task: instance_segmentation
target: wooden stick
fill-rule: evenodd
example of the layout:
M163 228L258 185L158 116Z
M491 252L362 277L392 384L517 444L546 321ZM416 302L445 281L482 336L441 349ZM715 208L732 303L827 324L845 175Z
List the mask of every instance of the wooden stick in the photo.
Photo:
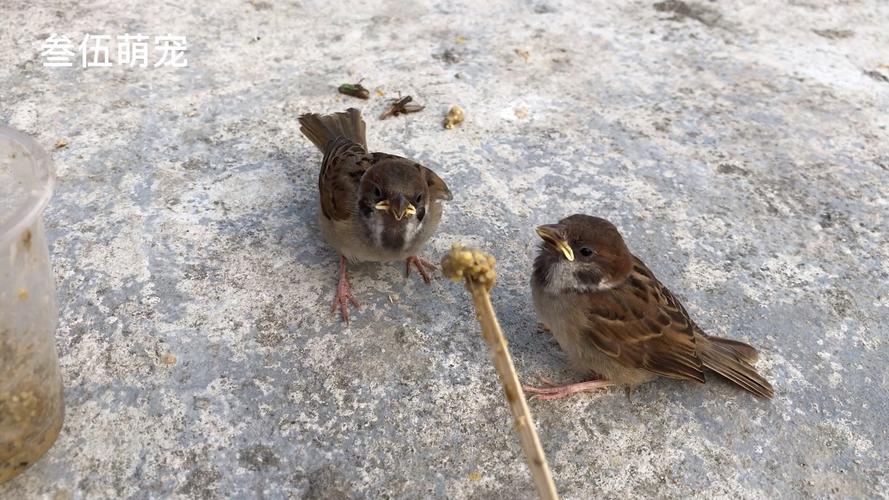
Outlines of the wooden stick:
M467 289L471 294L481 328L483 337L488 345L493 364L500 378L507 400L512 412L522 448L540 498L548 500L557 500L559 497L527 403L510 355L507 343L501 329L490 299L490 291L496 279L494 268L495 260L491 256L455 245L450 252L442 261L442 269L445 275L458 281L464 278Z

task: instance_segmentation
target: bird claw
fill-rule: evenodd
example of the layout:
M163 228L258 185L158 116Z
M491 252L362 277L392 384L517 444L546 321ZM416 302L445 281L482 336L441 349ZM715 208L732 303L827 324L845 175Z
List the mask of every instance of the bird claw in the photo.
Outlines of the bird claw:
M331 312L335 312L339 308L342 320L348 325L350 323L349 306L350 302L357 310L361 308L360 304L351 292L351 287L347 279L346 270L345 258L341 256L339 278L334 298L331 305Z
M431 283L431 277L427 272L433 272L438 269L434 264L417 256L410 256L405 261L406 276L410 276L411 268L411 264L414 265L426 284Z
M539 378L546 387L538 387L523 385L523 391L531 395L529 400L554 400L566 397L576 393L587 392L593 392L614 385L612 382L599 379L559 386L541 376Z
M336 287L338 288L331 306L331 313L339 309L343 320L347 325L350 323L349 306L350 302L357 310L361 308L360 304L351 293L351 292L347 281L343 287L342 283Z

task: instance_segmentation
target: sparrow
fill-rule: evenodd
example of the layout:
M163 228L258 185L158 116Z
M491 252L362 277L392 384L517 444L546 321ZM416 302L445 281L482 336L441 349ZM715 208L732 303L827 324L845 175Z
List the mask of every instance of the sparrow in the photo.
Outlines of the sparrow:
M558 386L544 379L548 387L525 387L526 391L541 399L557 399L579 392L591 391L614 385L625 386L628 392L634 387L659 377L705 382L705 369L715 372L758 397L771 398L774 390L769 382L757 373L753 365L759 355L756 349L742 342L708 335L694 322L678 299L661 283L641 260L630 252L617 228L605 219L576 213L554 224L540 226L535 230L543 241L533 266L531 281L533 303L540 320L551 332L575 369L599 376L587 382Z
M323 154L318 182L319 198L319 223L323 237L339 254L339 277L331 311L339 309L343 320L349 323L349 302L358 309L361 305L352 294L346 272L347 261L389 262L404 259L408 276L413 264L426 283L430 282L429 272L436 270L434 265L417 255L437 228L442 216L442 202L453 198L446 183L432 170L412 160L391 154L367 151L366 126L358 109L350 108L344 112L325 115L310 113L299 116L300 130Z

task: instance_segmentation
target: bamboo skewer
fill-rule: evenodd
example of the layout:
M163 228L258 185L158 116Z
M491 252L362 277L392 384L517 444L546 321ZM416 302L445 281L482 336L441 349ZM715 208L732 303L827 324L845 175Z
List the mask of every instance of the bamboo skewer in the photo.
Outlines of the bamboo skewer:
M442 259L442 272L448 277L456 281L464 280L467 289L471 294L484 339L488 345L493 364L500 378L506 397L514 418L515 425L532 477L540 498L547 500L558 500L558 494L528 406L505 340L490 299L490 291L496 279L494 268L495 261L494 257L455 244L450 253Z

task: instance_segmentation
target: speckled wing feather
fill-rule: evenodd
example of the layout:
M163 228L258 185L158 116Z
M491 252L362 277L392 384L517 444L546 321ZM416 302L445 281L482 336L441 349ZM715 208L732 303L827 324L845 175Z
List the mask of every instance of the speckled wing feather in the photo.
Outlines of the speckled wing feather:
M319 176L319 189L322 212L327 219L340 220L348 218L356 211L357 189L362 176L372 163L373 157L368 154L366 144L366 127L359 111L353 107L345 111L322 116L315 113L304 114L299 117L300 131L320 149L324 155Z
M590 294L587 316L590 324L587 334L598 349L630 368L641 368L668 378L689 379L704 383L703 364L696 352L695 326L683 307L667 288L663 286L640 260L634 257L633 268L625 282L609 292Z
M325 149L319 176L319 188L321 208L325 217L334 220L343 220L354 214L357 210L357 190L362 176L373 163L373 156L367 153L363 146L345 137L340 137L328 143Z

